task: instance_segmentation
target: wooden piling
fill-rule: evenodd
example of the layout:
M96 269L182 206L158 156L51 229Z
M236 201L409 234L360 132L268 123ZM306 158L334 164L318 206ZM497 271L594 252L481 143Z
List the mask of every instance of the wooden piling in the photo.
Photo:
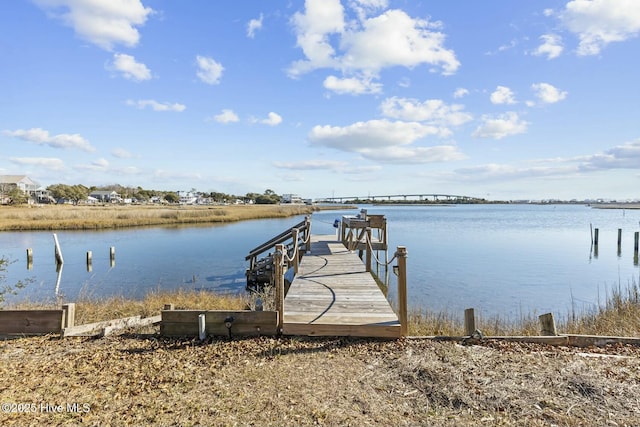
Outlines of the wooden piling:
M87 272L91 272L92 270L92 251L87 251L86 256L86 264Z
M26 249L27 263L27 269L30 270L32 269L33 263L33 251L31 248L27 248L29 249Z
M63 321L62 328L67 328L75 326L75 303L69 303L62 305L63 315Z
M306 243L305 244L305 251L310 253L311 249L311 241L310 237L311 233L311 220L309 215L305 216L305 224L304 229L305 231L303 235Z
M293 266L295 274L298 274L300 258L299 255L299 244L298 240L299 236L299 231L297 228L293 228L292 231L292 238L294 247L293 248Z
M618 228L618 232L617 243L618 248L622 247L621 246L622 240L622 229L620 228Z
M552 313L545 313L547 314L539 315L539 319L541 327L541 335L546 336L558 336L555 323L554 318Z
M198 315L198 324L199 340L203 341L206 337L206 315L203 313Z
M638 265L639 263L639 259L638 252L639 248L640 232L635 232L634 235L634 265Z
M115 248L116 247L112 246L110 248L110 267L114 267L115 263Z
M275 285L276 311L278 312L277 327L278 334L282 331L284 312L284 267L283 269L284 261L285 246L282 244L278 244L275 246L274 261L274 277Z
M464 310L464 331L465 329L464 335L469 336L473 335L476 329L475 320L474 308L469 308Z
M594 245L597 246L598 246L599 240L599 230L600 229L596 228L594 230Z
M399 311L398 316L401 326L401 336L407 336L408 332L407 296L407 288L406 265L407 251L405 246L397 246L397 254L398 262L397 260L398 270L397 280L398 292L398 309Z
M55 248L55 255L56 263L59 264L63 264L64 261L59 243L58 238L56 233L53 233L53 236Z
M367 272L371 272L372 260L371 240L372 236L372 232L370 227L366 227L366 246L367 244L366 251L365 266Z

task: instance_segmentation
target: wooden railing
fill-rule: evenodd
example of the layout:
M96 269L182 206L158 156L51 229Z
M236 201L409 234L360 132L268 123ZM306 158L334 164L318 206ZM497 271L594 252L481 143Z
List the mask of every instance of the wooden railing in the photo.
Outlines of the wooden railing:
M303 253L302 246L305 252L310 250L310 244L311 222L307 215L304 220L262 244L251 250L245 259L250 261L249 266L246 273L247 277L247 290L257 289L266 284L274 285L273 271L274 265L274 258L272 254L277 246L286 243L282 252L286 255L287 267L293 266L297 274L299 262Z

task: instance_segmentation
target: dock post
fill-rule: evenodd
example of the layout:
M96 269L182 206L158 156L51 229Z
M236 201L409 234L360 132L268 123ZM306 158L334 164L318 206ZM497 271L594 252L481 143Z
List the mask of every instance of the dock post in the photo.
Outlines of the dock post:
M398 267L397 281L398 291L398 298L399 320L401 324L401 336L407 336L408 328L407 301L407 288L406 265L407 249L403 246L398 246L396 254L398 259L397 263Z
M292 231L292 236L294 248L293 249L293 266L295 274L298 274L300 257L299 256L299 244L298 240L299 236L299 231L297 228L293 228Z
M199 340L201 341L205 339L207 334L206 331L206 315L203 313L198 315L198 322Z
M553 314L551 313L547 313L539 316L539 320L541 325L541 334L544 336L558 336L557 332Z
M372 232L370 227L367 227L366 230L366 255L365 262L366 270L367 272L371 272L372 260L372 243L371 245Z
M594 245L597 246L598 246L599 238L599 230L600 229L596 228L594 230Z
M56 233L53 233L53 236L55 248L55 255L56 263L59 264L63 264L63 258L57 235Z
M305 218L305 231L303 235L306 243L306 252L310 252L311 250L311 241L310 237L311 231L311 222L310 217L308 214Z
M92 270L92 251L87 251L86 256L86 262L87 272L91 272Z
M640 232L635 232L634 235L634 265L638 265L638 256L639 248Z
M62 304L63 316L63 328L75 327L75 303L68 303L63 305Z
M110 248L110 267L114 267L115 263L115 248L116 247L112 246Z
M621 255L622 234L622 229L620 228L618 228L617 247L617 256L620 257Z
M26 251L27 257L27 269L30 270L32 269L33 263L33 252L32 248L28 248Z
M469 308L464 310L464 330L465 328L464 335L467 336L472 336L476 330L474 308Z
M285 247L282 243L275 246L274 261L274 277L275 285L276 311L278 312L277 329L278 334L280 334L283 326L284 304L284 271L283 266Z

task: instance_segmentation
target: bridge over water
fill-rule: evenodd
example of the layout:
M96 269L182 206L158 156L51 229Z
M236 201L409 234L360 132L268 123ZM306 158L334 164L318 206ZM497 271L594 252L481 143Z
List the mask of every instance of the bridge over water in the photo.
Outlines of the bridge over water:
M481 199L475 197L460 195L456 195L436 193L423 193L421 194L400 194L382 195L350 196L328 197L318 201L345 203L345 201L358 200L365 200L373 202L378 201L390 201L394 200L407 201L425 201L427 200L453 202L467 202L481 200Z

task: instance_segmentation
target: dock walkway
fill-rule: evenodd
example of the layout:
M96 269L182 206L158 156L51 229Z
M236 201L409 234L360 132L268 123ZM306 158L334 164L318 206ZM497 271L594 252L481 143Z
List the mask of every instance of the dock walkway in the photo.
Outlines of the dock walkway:
M298 272L291 285L284 301L283 334L288 335L332 336L356 336L398 338L401 334L401 327L398 317L370 273L366 271L365 266L357 254L349 251L334 235L311 235L311 251L302 257Z

